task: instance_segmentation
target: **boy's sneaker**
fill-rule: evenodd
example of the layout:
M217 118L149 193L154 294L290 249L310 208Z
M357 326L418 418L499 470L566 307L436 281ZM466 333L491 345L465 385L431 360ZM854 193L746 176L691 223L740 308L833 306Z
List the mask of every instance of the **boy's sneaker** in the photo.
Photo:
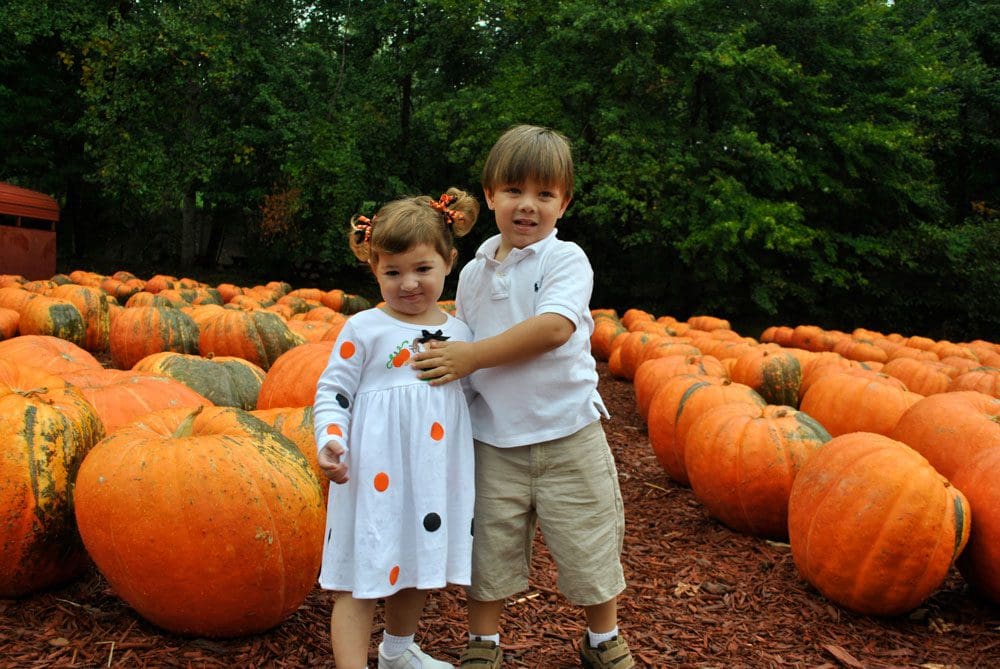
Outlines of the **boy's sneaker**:
M400 657L389 658L384 655L382 643L379 646L378 669L454 669L452 664L432 658L423 652L416 643L411 643Z
M609 640L601 643L595 648L590 645L588 636L585 631L580 648L580 654L582 665L587 669L630 669L636 666L627 643L621 636L616 636Z
M460 658L460 667L467 669L501 669L502 663L502 651L498 644L492 641L471 640Z

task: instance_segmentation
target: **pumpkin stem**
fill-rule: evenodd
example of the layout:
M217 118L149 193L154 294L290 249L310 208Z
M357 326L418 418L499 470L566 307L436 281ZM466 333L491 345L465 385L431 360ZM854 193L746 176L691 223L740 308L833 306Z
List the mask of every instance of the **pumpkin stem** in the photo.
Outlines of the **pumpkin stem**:
M176 439L191 436L194 422L204 408L204 405L199 405L184 419L172 435L172 439Z
M49 392L49 387L38 387L24 390L18 389L14 389L16 393L20 395L25 397L32 398L39 395L43 395Z

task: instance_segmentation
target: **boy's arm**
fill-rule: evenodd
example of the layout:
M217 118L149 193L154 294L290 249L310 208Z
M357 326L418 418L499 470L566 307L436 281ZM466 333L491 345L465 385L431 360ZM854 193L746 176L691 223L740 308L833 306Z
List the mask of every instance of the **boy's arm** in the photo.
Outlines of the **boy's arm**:
M559 347L569 340L575 330L575 324L564 316L554 313L543 313L525 320L494 336L474 342L432 343L431 348L415 356L411 364L422 371L418 376L434 385L439 385L465 377L477 370L528 360Z

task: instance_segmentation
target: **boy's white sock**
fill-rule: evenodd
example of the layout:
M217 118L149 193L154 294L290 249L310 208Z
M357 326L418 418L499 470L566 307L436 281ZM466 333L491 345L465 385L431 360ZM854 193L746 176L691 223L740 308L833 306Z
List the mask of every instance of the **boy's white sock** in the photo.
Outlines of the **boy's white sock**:
M499 633L494 634L490 635L477 635L470 632L469 637L471 641L482 641L493 642L499 646L500 642L500 637Z
M592 648L596 648L601 643L612 639L618 635L619 631L617 626L610 631L601 633L595 633L588 628L587 632L590 645Z
M395 658L403 654L406 649L414 642L415 635L403 636L395 636L388 633L389 632L383 632L382 651L386 658Z

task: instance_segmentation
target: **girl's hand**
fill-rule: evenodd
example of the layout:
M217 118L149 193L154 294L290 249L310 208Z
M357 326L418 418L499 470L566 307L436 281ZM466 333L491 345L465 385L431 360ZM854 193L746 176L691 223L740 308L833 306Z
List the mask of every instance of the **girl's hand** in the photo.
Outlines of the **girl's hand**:
M335 483L340 484L346 483L349 479L348 472L348 467L346 463L341 462L341 458L345 452L343 447L339 442L331 440L327 442L318 454L318 462L321 469L328 478Z
M418 378L429 381L430 385L440 385L457 380L469 375L477 369L473 347L469 342L449 342L431 341L426 349L411 358L410 366L420 371Z

